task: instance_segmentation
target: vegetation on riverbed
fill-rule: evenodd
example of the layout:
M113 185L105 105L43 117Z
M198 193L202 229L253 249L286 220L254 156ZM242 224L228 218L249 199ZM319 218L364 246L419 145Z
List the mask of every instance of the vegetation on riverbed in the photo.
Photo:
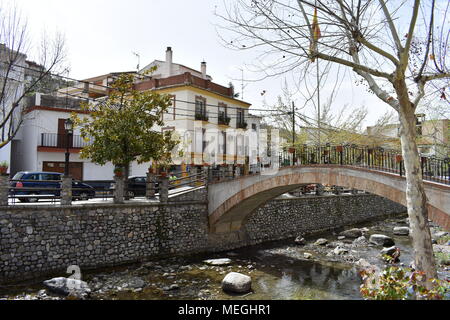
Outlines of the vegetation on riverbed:
M403 268L394 266L390 266L378 275L374 269L360 271L364 282L361 286L360 292L365 299L376 300L409 300L413 299L430 300L446 300L450 299L450 282L436 279L429 280L430 289L422 285L425 274L408 268Z

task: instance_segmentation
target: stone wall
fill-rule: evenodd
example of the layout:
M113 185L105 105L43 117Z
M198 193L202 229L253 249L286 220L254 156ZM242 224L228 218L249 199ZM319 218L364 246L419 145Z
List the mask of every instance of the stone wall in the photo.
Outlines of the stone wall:
M319 196L305 196L295 199L276 199L270 201L251 214L241 230L222 234L218 234L210 237L210 242L215 243L215 250L233 249L247 245L252 245L270 241L286 239L297 236L301 233L306 234L332 230L353 224L384 218L389 216L407 212L404 206L373 194L357 194L359 195Z
M204 251L207 246L207 203L186 203L161 205L155 204L112 205L52 207L37 206L19 207L4 207L0 209L0 283L9 279L21 279L34 278L56 272L64 271L69 265L77 265L84 269L104 267L143 260L150 257L178 254L186 254Z
M361 194L356 196L346 195L337 196L309 197L285 200L272 200L249 216L248 220L240 231L220 234L209 234L206 202L199 201L162 204L142 204L66 206L44 206L0 207L0 283L41 277L57 273L65 275L66 268L71 265L78 265L83 270L119 265L164 256L220 251L269 241L289 238L304 232L322 231L386 216L392 214L405 212L405 207L374 195ZM200 189L197 195L203 197L205 191Z

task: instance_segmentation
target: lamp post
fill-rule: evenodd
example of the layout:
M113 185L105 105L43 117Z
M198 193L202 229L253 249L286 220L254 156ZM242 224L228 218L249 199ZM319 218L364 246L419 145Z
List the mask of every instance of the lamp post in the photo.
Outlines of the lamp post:
M65 161L65 165L64 176L67 177L69 176L69 164L70 150L69 152L70 136L72 135L73 131L73 122L70 118L65 120L64 125L66 133L66 146Z

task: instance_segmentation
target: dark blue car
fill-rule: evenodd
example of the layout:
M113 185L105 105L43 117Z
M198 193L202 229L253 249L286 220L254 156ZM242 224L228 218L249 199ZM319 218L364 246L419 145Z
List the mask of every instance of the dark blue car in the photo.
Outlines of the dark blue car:
M61 182L62 174L53 172L17 172L10 182L10 186L15 189L10 189L10 194L15 196L22 202L36 202L40 199L39 195L44 196L54 196L59 197L60 195ZM73 179L72 186L72 195L74 200L80 199L81 200L87 200L95 196L95 191L93 187L89 185ZM27 195L27 197L20 197L20 195ZM31 197L35 195L38 197Z

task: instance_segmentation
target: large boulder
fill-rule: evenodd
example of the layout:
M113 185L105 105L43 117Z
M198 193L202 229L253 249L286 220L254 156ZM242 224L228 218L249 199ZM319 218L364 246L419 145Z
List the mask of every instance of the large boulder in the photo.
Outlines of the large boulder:
M214 259L204 260L203 262L209 265L216 266L225 266L231 264L232 260L228 258L222 258L218 259Z
M406 236L410 234L409 233L410 231L408 227L394 227L393 231L394 235L402 235Z
M222 281L222 288L224 291L236 293L246 293L250 291L251 291L251 277L248 276L240 273L234 272L229 272Z
M43 282L44 286L50 291L58 294L66 296L71 295L76 297L83 298L87 297L91 292L91 290L87 283L81 280L74 279L62 277L57 277L59 278L54 278Z
M363 235L361 229L355 228L347 230L346 230L338 234L341 236L344 236L348 238L357 238Z
M395 243L393 239L385 235L379 234L372 234L369 239L369 242L376 245L380 245L384 247L390 247L394 245L395 245Z

